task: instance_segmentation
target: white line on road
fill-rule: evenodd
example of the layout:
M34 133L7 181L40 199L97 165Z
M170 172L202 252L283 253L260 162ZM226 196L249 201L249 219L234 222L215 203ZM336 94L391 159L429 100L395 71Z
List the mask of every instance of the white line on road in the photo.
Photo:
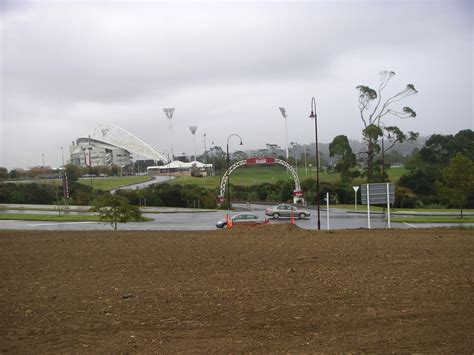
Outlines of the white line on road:
M410 224L406 222L403 222L404 224L413 228L419 228L417 226Z

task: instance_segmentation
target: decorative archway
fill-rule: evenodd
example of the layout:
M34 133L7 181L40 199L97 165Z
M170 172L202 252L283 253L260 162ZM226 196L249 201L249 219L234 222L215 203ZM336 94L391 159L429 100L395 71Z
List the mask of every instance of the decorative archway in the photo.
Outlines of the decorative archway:
M294 199L294 203L300 202L304 202L303 196L300 184L300 181L296 171L292 166L285 161L272 157L255 157L247 159L238 161L229 167L223 176L220 185L220 193L217 199L220 205L225 199L225 191L229 176L238 168L245 165L268 165L279 164L287 168L291 175L293 179L295 184L295 188L293 192Z

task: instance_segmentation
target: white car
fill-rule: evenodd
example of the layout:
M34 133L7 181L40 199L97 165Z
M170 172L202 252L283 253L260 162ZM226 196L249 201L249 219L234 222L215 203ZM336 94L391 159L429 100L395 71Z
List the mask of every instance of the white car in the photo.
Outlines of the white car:
M309 210L300 209L295 206L287 204L281 204L265 210L265 215L270 216L275 219L282 217L290 218L292 216L299 219L304 219L310 217L311 213Z

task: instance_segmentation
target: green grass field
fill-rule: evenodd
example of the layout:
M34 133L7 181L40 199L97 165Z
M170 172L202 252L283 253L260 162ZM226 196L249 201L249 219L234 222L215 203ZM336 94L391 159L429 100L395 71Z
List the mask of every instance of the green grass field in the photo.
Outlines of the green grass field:
M118 177L91 178L80 178L79 181L80 183L85 185L92 186L94 189L109 190L121 187L122 186L140 183L150 180L152 178L149 176L120 176Z
M249 186L267 182L271 183L280 180L292 180L291 175L287 172L285 168L279 165L264 166L260 165L254 166L245 166L237 168L230 176L231 183L237 185ZM217 176L211 176L204 178L185 176L179 176L171 181L170 184L193 184L211 189L219 187L221 177L217 171ZM339 173L334 173L320 172L320 182L336 183L339 179ZM316 173L315 169L305 171L304 167L298 167L298 175L301 181L311 178L315 179ZM391 168L388 173L391 181L396 181L406 172L405 168ZM354 180L354 186L365 182L362 179L358 180ZM220 173L223 174L225 170Z

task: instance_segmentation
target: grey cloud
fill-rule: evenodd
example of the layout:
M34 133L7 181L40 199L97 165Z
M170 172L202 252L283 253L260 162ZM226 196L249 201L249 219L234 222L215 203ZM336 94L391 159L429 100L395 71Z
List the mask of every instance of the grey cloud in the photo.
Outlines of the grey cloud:
M29 152L11 151L10 147L23 137L36 146L43 146L49 156L57 156L58 148L102 122L118 124L160 148L168 142L168 126L161 109L165 106L176 106L175 131L177 149L190 152L191 147L188 125L198 125L198 135L207 132L208 138L222 145L227 133L237 130L245 133L246 148L261 146L267 142L283 144L284 134L278 106L286 106L291 118L290 139L303 143L314 140L307 111L310 97L316 95L321 107L321 141L329 141L337 134L346 134L356 139L360 135L355 86L361 84L377 86L377 71L385 69L397 71L391 91L413 82L421 93L409 102L419 114L414 122L400 122L402 128L429 134L437 131L446 132L472 125L472 80L466 73L472 74L472 9L467 1L439 2L362 2L230 3L100 2L54 1L27 3L2 14L2 143L3 151L1 159L9 164L26 159ZM39 138L34 129L39 121L46 127ZM442 87L459 87L458 93L446 92ZM21 130L14 129L14 123L21 123ZM446 124L446 116L452 114L451 122ZM46 143L43 134L50 136Z

